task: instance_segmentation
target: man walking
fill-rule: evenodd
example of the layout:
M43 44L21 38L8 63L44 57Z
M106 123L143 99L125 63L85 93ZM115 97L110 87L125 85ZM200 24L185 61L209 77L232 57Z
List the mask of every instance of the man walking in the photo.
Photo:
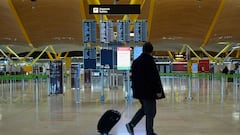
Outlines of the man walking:
M156 100L159 99L165 98L165 96L160 78L159 73L156 67L156 65L152 56L153 48L152 44L150 42L146 42L143 46L142 53L138 58L134 60L132 66L131 65L132 79L132 83L133 97L137 99L138 99L141 104L141 107L136 113L130 122L126 124L126 127L130 135L134 135L134 128L143 117L146 116L146 129L147 135L158 135L153 131L154 118L156 114Z

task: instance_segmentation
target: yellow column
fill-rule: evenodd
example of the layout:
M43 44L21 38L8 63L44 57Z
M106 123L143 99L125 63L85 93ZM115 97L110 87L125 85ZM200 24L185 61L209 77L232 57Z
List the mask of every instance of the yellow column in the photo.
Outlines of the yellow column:
M60 60L61 56L62 53L58 53L57 58L56 56L56 60Z
M14 55L15 56L20 60L20 58L10 47L6 46L5 47L9 52L10 53Z
M228 43L218 54L213 58L216 59L220 56L218 55L222 54L224 52L226 52L231 45L231 43Z
M43 54L48 48L48 47L49 46L45 47L45 49L41 52L39 56L33 60L31 64L30 63L31 66L35 64L36 62Z
M70 57L66 57L65 59L66 65L66 69L70 69L71 63L71 58Z
M168 51L169 56L173 61L177 61L174 59L174 57L170 51Z
M189 49L197 58L197 59L201 59L192 48L188 45L186 45Z
M152 21L154 10L155 0L151 0L150 5L149 11L148 22L148 40L151 40L149 39L150 37L151 31Z
M238 50L236 56L236 58L239 58L240 56L240 50Z
M220 4L214 17L211 23L207 33L203 42L201 46L205 46L208 42L214 28L220 15L222 10L224 6L225 0L221 0Z
M86 16L84 4L84 0L80 0L80 12L83 20L86 19Z
M8 3L14 15L15 16L19 26L27 42L30 47L34 48L28 35L20 18L12 2L12 0L8 0Z
M5 53L1 48L0 51L10 62L10 63L14 64L14 61L13 60L9 58L9 56L5 54Z
M54 61L54 59L49 51L46 52L50 60L50 61Z

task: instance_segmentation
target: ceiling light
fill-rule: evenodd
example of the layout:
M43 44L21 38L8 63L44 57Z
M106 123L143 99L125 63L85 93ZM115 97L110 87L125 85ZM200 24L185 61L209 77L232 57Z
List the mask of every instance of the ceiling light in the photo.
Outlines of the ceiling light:
M216 44L226 45L230 44L230 42L219 42Z
M130 34L130 37L134 37L134 33L132 31Z
M231 48L235 50L237 49L240 49L240 46L235 46Z

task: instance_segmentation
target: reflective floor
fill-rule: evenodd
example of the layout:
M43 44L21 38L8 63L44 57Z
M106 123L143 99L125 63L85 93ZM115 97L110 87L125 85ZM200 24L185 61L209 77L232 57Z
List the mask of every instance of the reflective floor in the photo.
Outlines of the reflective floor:
M1 91L0 98L0 135L98 135L96 127L99 119L104 112L109 109L116 109L123 113L121 119L111 131L111 135L128 135L125 125L129 121L140 106L137 100L126 101L125 98L126 93L123 87L119 86L111 89L105 87L104 91L105 101L101 103L100 96L102 93L98 86L99 84L81 86L80 95L80 103L76 103L76 90L70 88L67 82L65 86L65 94L53 95L48 96L48 86L46 81L40 81L36 87L34 80L25 82L13 82L10 86L10 82L2 82L0 87ZM239 135L240 131L240 106L239 102L240 97L238 84L219 79L196 79L188 80L188 78L164 78L162 79L166 95L166 99L157 101L157 113L154 126L155 132L159 135ZM136 135L145 135L145 120L143 119L134 129Z

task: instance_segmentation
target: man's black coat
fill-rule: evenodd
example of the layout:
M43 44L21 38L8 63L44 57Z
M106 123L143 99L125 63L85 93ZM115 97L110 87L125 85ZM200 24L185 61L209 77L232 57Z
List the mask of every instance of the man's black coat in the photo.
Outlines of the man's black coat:
M165 96L160 78L159 73L156 67L156 65L152 56L148 54L144 53L142 53L138 58L134 60L131 67L132 77L132 81L133 97L139 99L158 99L165 98ZM157 93L162 93L162 96L160 97L156 97Z

